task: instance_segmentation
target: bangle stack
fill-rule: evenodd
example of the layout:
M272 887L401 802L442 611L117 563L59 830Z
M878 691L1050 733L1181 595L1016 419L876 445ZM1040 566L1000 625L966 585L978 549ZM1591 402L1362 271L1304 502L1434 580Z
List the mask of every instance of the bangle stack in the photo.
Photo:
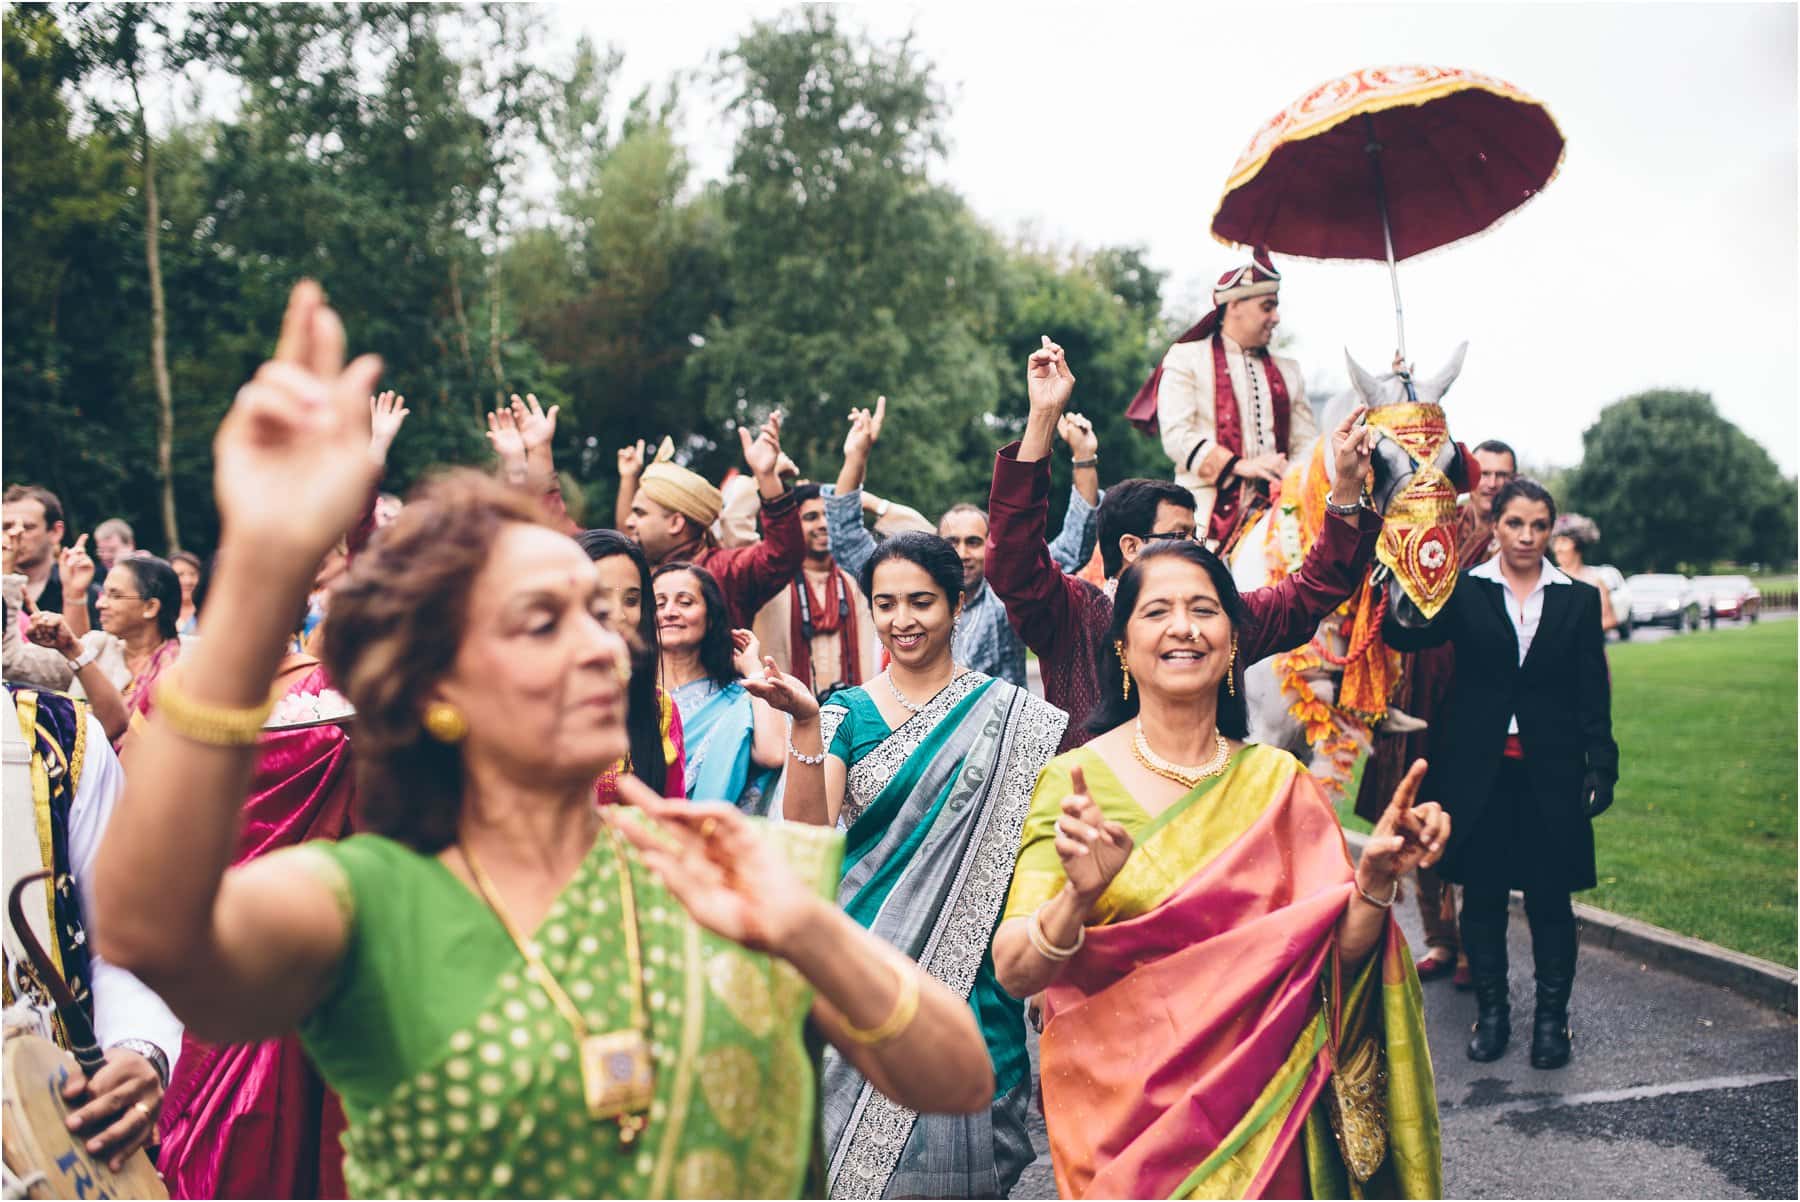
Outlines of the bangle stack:
M1051 942L1041 923L1041 909L1031 914L1027 928L1027 935L1034 949L1043 957L1054 962L1064 962L1074 957L1081 949L1085 942L1085 927L1079 928L1073 944L1066 947L1060 947Z
M876 1047L891 1041L910 1026L917 1014L920 998L919 971L909 966L900 970L900 987L892 1012L882 1023L872 1028L857 1028L845 1018L843 1025L846 1036L854 1042L864 1047Z

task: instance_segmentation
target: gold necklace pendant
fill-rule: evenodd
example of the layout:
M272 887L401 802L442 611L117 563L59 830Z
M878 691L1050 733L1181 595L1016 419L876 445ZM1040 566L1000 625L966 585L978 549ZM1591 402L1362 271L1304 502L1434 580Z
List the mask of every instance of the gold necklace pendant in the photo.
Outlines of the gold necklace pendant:
M580 1067L587 1109L594 1120L620 1117L621 1135L629 1143L643 1124L638 1122L635 1129L627 1120L642 1118L637 1112L647 1112L654 1099L653 1060L648 1042L641 1031L625 1030L584 1037L580 1044Z
M1175 782L1191 790L1201 782L1223 773L1230 759L1230 746L1224 736L1215 732L1216 753L1207 763L1194 767L1176 764L1157 755L1150 747L1140 717L1135 723L1133 745L1134 755L1143 766L1153 773Z

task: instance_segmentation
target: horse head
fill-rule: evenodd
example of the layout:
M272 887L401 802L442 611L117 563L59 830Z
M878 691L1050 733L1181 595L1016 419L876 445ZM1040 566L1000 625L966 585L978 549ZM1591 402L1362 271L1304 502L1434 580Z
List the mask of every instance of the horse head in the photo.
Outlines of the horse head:
M1409 490L1424 465L1416 457L1421 449L1429 447L1429 465L1443 482L1426 496L1413 489L1403 516L1413 526L1453 531L1456 527L1455 496L1459 488L1467 487L1459 448L1445 429L1441 438L1433 439L1423 418L1437 419L1431 412L1406 419L1416 426L1403 432L1398 421L1384 421L1379 411L1400 406L1421 406L1441 410L1442 399L1462 369L1468 345L1466 341L1458 346L1447 363L1435 376L1418 379L1399 369L1377 377L1364 370L1346 350L1346 358L1355 394L1371 411L1369 421L1383 431L1373 456L1370 490L1372 505L1386 517L1396 499ZM1422 585L1401 570L1389 578L1390 604L1397 618L1407 626L1421 625L1425 620L1418 603ZM1457 554L1454 539L1438 538L1420 549L1420 561L1440 570L1444 562L1437 556Z
M1346 361L1357 400L1372 411L1405 404L1442 405L1442 399L1462 369L1468 345L1466 340L1457 347L1447 364L1432 378L1414 380L1406 373L1391 371L1377 378L1361 367L1346 349ZM1416 469L1405 448L1384 430L1373 457L1370 491L1374 508L1385 515L1393 498L1409 483ZM1434 465L1459 484L1460 467L1459 454L1453 441L1447 438L1435 457Z

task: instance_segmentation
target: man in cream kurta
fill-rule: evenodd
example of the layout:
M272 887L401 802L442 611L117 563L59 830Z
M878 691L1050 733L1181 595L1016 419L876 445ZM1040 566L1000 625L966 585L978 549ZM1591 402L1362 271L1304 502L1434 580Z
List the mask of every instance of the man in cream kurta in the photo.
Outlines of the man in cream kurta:
M1267 352L1279 319L1279 274L1260 253L1257 259L1222 276L1212 294L1216 309L1172 346L1129 414L1143 426L1153 422L1174 465L1174 479L1195 494L1197 527L1215 542L1228 534L1251 490L1280 481L1289 454L1310 444L1319 431L1297 362ZM1218 390L1220 350L1235 403L1235 421L1221 421ZM1153 417L1146 421L1142 403L1154 398Z

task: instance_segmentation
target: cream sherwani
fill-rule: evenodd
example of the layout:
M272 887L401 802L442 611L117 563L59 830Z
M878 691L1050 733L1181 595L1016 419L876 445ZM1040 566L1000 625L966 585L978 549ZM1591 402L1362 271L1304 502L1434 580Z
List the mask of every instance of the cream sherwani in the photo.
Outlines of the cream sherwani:
M1173 345L1164 357L1157 396L1157 416L1162 444L1175 466L1174 480L1190 489L1195 495L1197 528L1205 532L1216 501L1218 474L1234 453L1247 459L1276 450L1288 455L1309 446L1319 432L1297 360L1247 355L1242 347L1220 331L1204 339ZM1215 426L1215 376L1212 345L1213 337L1223 339L1227 367L1237 399L1244 447L1235 452L1217 445ZM1281 375L1291 404L1287 445L1277 444L1271 394L1266 373L1271 360Z

